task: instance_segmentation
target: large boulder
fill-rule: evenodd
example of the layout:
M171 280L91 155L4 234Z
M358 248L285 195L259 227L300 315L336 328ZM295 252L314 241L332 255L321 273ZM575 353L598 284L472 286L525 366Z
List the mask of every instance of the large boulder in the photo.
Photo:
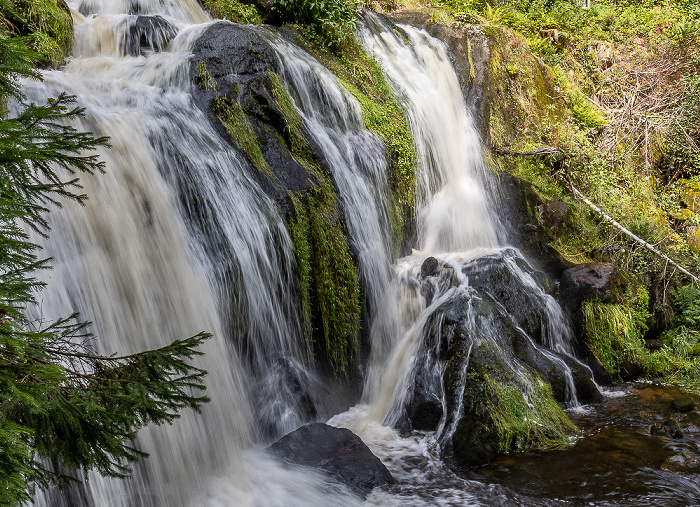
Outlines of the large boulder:
M322 470L364 499L375 488L395 483L395 480L384 464L374 455L358 436L347 429L334 427L321 423L313 423L304 426L287 435L268 447L269 451L288 462Z
M581 403L600 401L602 397L587 367L565 351L570 336L565 318L552 298L539 283L535 271L516 249L505 248L491 254L463 261L459 264L431 258L425 260L413 281L429 303L441 300L426 319L407 385L410 389L401 407L393 407L389 421L399 430L439 431L436 436L445 456L458 466L482 466L500 452L562 445L573 428L558 403L574 403L573 392Z
M613 263L597 262L576 265L564 271L560 280L559 293L559 300L562 306L572 314L579 309L582 302L586 300L598 300L602 302L613 302L618 301L621 293L624 289L625 281L624 277Z
M210 25L195 42L192 48L191 72L198 86L193 91L195 102L208 116L213 126L250 160L251 164L258 169L253 175L267 195L276 200L284 213L289 213L293 208L290 194L312 189L319 182L291 153L291 148L295 140L290 137L289 121L279 99L274 94L280 90L273 76L279 73L280 63L275 49L264 37L244 26L222 21ZM240 128L241 139L232 134L232 129L227 130L221 109L239 113L240 117L228 118ZM314 157L323 157L311 138L306 135L302 124L302 134Z

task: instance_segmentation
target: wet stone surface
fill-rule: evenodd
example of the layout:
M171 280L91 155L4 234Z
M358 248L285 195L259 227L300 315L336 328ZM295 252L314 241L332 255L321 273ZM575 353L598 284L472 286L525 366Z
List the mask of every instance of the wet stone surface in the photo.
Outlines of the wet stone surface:
M604 403L568 413L572 420L581 430L580 437L570 449L563 451L500 456L490 465L470 473L465 477L477 481L504 486L519 497L529 497L530 505L661 506L666 507L700 505L700 414L695 410L683 413L671 410L671 401L689 397L675 387L640 383L616 387L607 394ZM690 397L697 402L698 397Z

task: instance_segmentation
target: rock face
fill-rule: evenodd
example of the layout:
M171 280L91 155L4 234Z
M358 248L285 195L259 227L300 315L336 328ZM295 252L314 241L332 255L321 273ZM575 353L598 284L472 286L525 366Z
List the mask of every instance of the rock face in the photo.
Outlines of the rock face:
M285 436L270 446L267 450L289 462L320 469L345 485L358 495L364 498L375 488L395 483L395 480L383 463L374 455L358 436L347 429L334 427L321 423L313 423L302 427Z
M564 271L560 280L559 295L560 304L571 313L576 311L584 300L595 299L605 302L612 302L617 300L624 284L623 276L612 263L595 262L577 265Z
M199 86L193 92L196 104L209 116L211 122L225 138L230 138L225 127L217 116L217 103L223 101L230 106L241 110L250 126L251 133L260 150L260 155L270 173L258 170L254 176L265 192L278 202L283 212L288 213L293 209L289 192L295 193L313 188L317 180L289 153L292 142L284 113L274 95L274 85L270 73L279 73L279 61L274 49L262 36L247 28L226 22L211 24L193 45L191 71ZM307 135L306 141L316 155L320 153Z

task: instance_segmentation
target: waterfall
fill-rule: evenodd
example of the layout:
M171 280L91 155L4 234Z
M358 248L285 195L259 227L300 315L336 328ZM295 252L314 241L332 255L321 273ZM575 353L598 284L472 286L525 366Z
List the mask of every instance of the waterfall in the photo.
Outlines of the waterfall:
M106 479L92 472L83 486L69 488L68 492L47 491L37 494L36 505L156 506L213 505L287 505L290 497L302 505L324 505L330 495L339 506L355 504L355 498L317 474L285 468L251 451L257 430L251 423L254 410L248 391L256 390L255 402L272 408L256 416L268 417L287 432L301 424L281 389L260 389L260 385L279 383L279 358L284 358L291 367L300 368L308 361L293 296L295 264L292 242L276 206L256 185L246 161L216 133L203 113L193 103L190 91L189 48L202 30L209 18L195 1L69 0L75 23L74 55L61 71L43 71L43 82L26 80L22 87L29 101L42 103L66 90L87 113L74 127L110 137L112 148L99 150L106 174L86 175L80 179L89 198L85 207L69 201L50 213L51 238L32 237L53 260L54 270L38 274L48 285L28 317L47 321L79 311L82 319L93 321L96 352L105 354L134 352L159 347L204 330L213 333L196 365L210 372L205 382L211 401L200 416L187 410L174 424L143 429L136 445L151 455L137 465L130 480Z
M200 416L187 412L171 426L145 428L136 445L152 455L137 465L131 480L111 480L92 473L84 486L38 494L36 505L150 506L230 505L358 505L358 499L317 472L285 467L253 448L261 444L263 427L273 427L269 434L292 431L302 423L285 382L288 373L313 376L294 297L296 265L293 246L278 208L254 180L249 163L218 134L192 100L189 51L211 20L195 0L68 0L76 23L73 56L61 71L44 71L43 82L26 81L22 87L30 101L42 102L67 90L87 113L74 127L110 137L113 148L98 151L107 173L81 177L88 199L86 207L70 202L50 214L51 240L33 237L53 259L54 269L39 275L48 285L29 317L47 321L79 311L83 319L92 321L97 353L126 353L158 347L206 329L213 334L197 364L208 371L207 392L212 399ZM444 417L436 436L401 438L389 425L399 421L418 369L439 375L438 365L423 347L441 323L436 311L457 297L472 297L476 272L496 264L530 293L544 324L538 344L495 294L491 304L567 377L568 402L576 404L570 368L559 356L571 354L569 329L557 304L536 281L532 269L517 251L498 242L502 235L484 188L489 177L481 153L481 146L444 46L423 32L403 27L408 44L370 14L359 27L363 45L377 57L410 122L418 154L416 210L418 237L417 251L402 259L393 259L388 200L387 163L381 142L363 127L360 106L332 74L308 54L266 27L251 28L271 42L280 60L280 78L330 172L343 208L351 248L356 256L371 329L372 353L362 404L328 421L355 430L400 478L416 487L415 495L372 494L368 505L428 504L437 495L463 505L479 503L437 458L436 439L456 423ZM427 258L434 257L440 277L421 274ZM429 486L437 470L446 477L441 485ZM414 469L401 461L404 455L421 463ZM515 372L522 365L508 359Z

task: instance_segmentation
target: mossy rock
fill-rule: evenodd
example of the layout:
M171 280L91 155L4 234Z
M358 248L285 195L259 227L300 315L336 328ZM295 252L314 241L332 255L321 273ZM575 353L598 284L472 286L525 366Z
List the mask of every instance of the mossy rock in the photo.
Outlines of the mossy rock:
M700 182L689 180L679 180L683 185L680 191L680 195L683 202L687 207L689 209L694 212L700 212Z
M700 343L698 343L694 345L690 351L690 355L694 357L700 356Z
M249 161L253 176L267 195L275 200L283 214L295 249L297 264L298 298L303 329L312 352L328 370L338 374L346 374L358 347L358 336L361 313L361 291L354 258L346 235L344 214L320 147L315 144L279 78L279 62L275 50L265 38L247 27L223 22L210 25L195 43L192 50L191 73L196 86L193 92L196 104L207 114L213 126Z
M700 253L700 226L693 226L688 228L687 233L687 242L688 246L693 253Z

